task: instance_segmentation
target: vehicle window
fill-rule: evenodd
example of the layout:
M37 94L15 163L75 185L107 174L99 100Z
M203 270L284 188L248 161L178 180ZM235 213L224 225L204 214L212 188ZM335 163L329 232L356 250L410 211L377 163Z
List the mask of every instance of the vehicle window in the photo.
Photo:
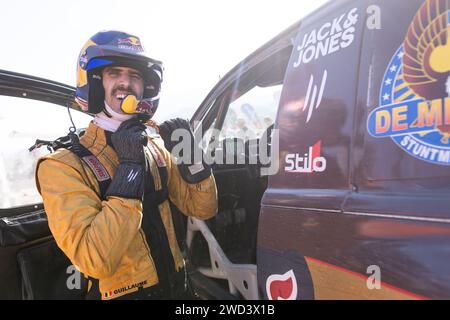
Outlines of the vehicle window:
M282 84L268 87L260 87L256 86L252 88L243 95L235 100L229 105L228 109L221 132L221 138L238 138L246 140L260 138L266 129L273 124L280 98L282 87Z
M71 125L67 109L61 106L45 102L20 98L0 96L0 144L2 148L0 155L0 208L2 209L40 203L42 200L35 186L35 166L38 159L49 152L45 146L31 152L27 150L35 143L36 139L51 140L66 135ZM72 117L77 129L86 128L93 117L71 109Z
M226 114L220 132L220 139L231 138L238 138L244 140L259 139L263 135L267 128L274 124L282 89L285 72L292 49L292 47L288 47L276 53L254 67L236 79L229 89L231 98L227 108L225 108Z

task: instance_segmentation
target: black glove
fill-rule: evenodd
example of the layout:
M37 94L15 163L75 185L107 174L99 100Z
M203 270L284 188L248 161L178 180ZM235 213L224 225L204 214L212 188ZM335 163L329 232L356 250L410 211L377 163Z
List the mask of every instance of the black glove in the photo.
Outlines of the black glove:
M142 199L144 190L145 157L143 148L147 141L145 133L146 127L137 118L132 118L122 123L116 132L112 134L111 138L113 146L119 158L119 164L114 177L106 193L106 196L115 196L134 199Z
M178 166L179 171L183 179L190 184L196 184L210 176L211 173L211 169L209 165L205 163L203 152L199 147L197 141L195 141L189 122L183 119L178 118L174 119L168 120L159 125L159 133L164 141L166 149L172 152L174 146L183 141L186 145L190 147L190 150L182 150L190 152L190 157L186 156L181 152L181 160ZM176 140L172 140L172 133L177 129L185 129L188 136L190 136L190 145L180 137ZM196 153L201 155L201 162L194 163L194 156Z

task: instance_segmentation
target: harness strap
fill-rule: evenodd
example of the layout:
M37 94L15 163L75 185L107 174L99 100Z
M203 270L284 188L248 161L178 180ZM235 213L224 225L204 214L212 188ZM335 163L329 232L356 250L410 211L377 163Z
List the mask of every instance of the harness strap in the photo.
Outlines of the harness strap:
M106 200L105 197L106 192L111 182L111 178L106 169L98 159L97 157L92 154L92 152L81 144L73 144L67 148L74 153L90 168L96 179L98 183L100 191L100 195L99 195L102 200Z
M164 193L165 199L161 203L168 198L169 202L171 215L177 241L179 247L184 254L187 252L186 233L186 216L170 201L168 193L168 173L167 166L161 154L155 146L149 141L148 147L151 152L152 156L157 164L158 169L161 181L162 189L158 192Z

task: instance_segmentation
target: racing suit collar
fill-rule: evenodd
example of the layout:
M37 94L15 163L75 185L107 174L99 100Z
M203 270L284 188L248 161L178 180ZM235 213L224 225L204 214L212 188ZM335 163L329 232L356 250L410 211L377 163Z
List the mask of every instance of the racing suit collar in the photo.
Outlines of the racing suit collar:
M95 145L101 148L104 148L107 144L108 146L105 130L95 124L94 120L90 122L90 123L84 134L81 138L86 146L89 148L91 146Z

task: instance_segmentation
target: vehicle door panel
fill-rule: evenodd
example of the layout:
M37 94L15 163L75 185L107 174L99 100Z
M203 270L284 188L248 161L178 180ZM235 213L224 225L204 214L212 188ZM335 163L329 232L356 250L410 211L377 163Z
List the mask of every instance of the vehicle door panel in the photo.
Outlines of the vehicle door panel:
M334 270L319 267L337 264L341 269L352 268L357 260L349 255L346 249L355 241L350 230L354 227L341 220L343 203L351 192L350 173L351 140L353 135L355 100L357 91L359 58L365 25L367 1L333 1L304 19L294 46L294 51L289 63L275 128L279 130L280 141L279 172L269 178L269 186L263 198L258 233L258 279L260 288L266 298L307 299L330 297L329 291L339 285L340 281L332 277ZM349 287L341 291L343 298L353 294Z
M410 78L405 78L411 70L406 57L414 58L428 72L432 72L426 59L421 60L421 53L430 43L428 36L423 37L423 31L433 38L446 24L427 29L440 16L448 20L449 1L417 1L370 1L370 5L379 7L381 14L381 29L366 30L360 72L360 80L352 157L352 183L355 187L354 192L348 198L343 208L346 215L351 216L357 221L355 237L361 244L358 252L366 252L366 257L360 263L379 265L383 284L394 286L426 298L448 299L450 290L450 276L444 267L450 263L449 247L450 219L449 211L450 171L447 163L439 161L440 153L433 159L433 150L450 150L448 145L441 143L446 134L445 128L436 126L433 130L420 132L420 121L414 125L414 110L417 106L412 101L418 98L430 101L434 99L416 93L425 91ZM380 118L388 113L391 126L385 135L381 135L386 118ZM419 48L414 46L416 36L423 40ZM436 80L436 85L445 88L444 81ZM410 133L402 134L402 126L409 128ZM417 139L418 144L403 143L408 140ZM419 67L415 76L420 77ZM438 98L447 98L444 93ZM406 51L408 45L413 46ZM416 18L421 17L420 23Z

